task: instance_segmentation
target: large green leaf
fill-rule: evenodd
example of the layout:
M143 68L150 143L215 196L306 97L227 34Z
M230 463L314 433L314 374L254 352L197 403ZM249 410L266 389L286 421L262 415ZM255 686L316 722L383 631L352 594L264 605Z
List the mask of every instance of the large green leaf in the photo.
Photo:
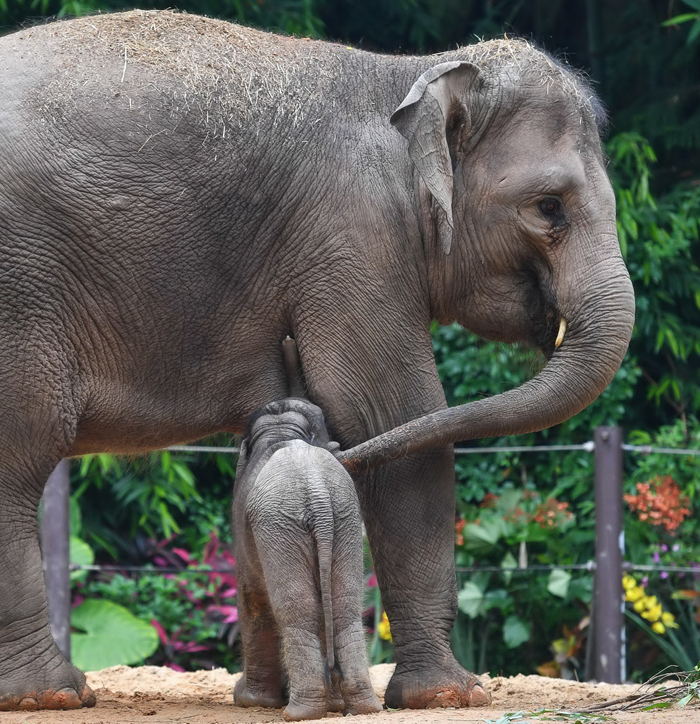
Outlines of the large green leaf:
M90 545L76 536L71 535L69 545L70 543L69 555L71 564L80 565L92 565L94 562L94 553ZM87 571L71 571L70 576L71 580L83 580L87 575Z
M561 569L553 569L550 574L547 589L551 594L562 598L566 598L568 593L570 581L572 577L571 573Z
M504 572L503 576L507 586L509 585L512 577L512 572L510 570L517 569L518 565L516 560L512 553L508 551L502 560L500 565Z
M108 600L87 600L72 611L71 620L72 628L82 631L71 635L72 662L84 671L98 670L116 665L125 665L138 663L154 653L158 646L158 637L156 629L151 625L135 617L125 608Z
M503 638L507 647L511 649L515 648L525 642L530 638L530 625L515 615L511 615L506 618L503 629Z
M503 533L503 522L500 518L483 519L479 524L471 523L465 526L462 532L464 540L464 549L473 553L488 553L496 546Z
M458 608L469 617L473 618L479 615L480 609L484 598L484 594L481 588L472 581L467 581L458 595Z

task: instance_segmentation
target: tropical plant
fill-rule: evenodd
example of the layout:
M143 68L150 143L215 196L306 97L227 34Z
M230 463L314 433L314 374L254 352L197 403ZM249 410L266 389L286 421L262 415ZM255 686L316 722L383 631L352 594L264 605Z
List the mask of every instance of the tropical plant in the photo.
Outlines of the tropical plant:
M93 671L117 665L140 664L154 653L158 645L158 635L154 627L138 618L125 608L110 601L93 599L85 601L73 609L71 616L71 625L74 631L71 635L71 654L73 663L84 671Z

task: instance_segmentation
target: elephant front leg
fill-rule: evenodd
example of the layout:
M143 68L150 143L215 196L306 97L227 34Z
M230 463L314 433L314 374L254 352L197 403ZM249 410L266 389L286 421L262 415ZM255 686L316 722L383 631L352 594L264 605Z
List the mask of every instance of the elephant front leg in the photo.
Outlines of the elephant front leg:
M396 657L396 669L385 694L385 704L392 708L424 708L481 706L490 703L490 696L475 676L462 668L454 658L450 645L450 632L455 620L457 596L454 562L454 531L455 493L453 452L443 448L410 457L361 476L358 480L358 489L383 601L390 622Z

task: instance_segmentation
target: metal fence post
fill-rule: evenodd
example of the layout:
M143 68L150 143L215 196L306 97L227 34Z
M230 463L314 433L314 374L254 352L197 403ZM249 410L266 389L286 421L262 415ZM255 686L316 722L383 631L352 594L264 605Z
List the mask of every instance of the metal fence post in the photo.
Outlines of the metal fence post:
M622 647L624 622L622 604L622 565L623 561L622 514L622 430L618 427L596 427L595 432L595 500L596 562L593 611L595 619L593 623L594 643L594 676L597 681L612 683L622 683Z
M43 497L43 509L41 523L41 542L43 566L47 591L49 618L53 636L59 648L66 658L70 661L70 614L71 608L70 585L70 565L69 542L70 538L69 505L70 494L69 459L64 459L57 466L47 481Z

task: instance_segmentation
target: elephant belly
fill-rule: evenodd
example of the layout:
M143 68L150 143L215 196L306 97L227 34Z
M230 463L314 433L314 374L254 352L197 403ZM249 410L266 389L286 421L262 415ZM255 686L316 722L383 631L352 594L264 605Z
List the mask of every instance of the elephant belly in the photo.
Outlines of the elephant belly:
M70 452L72 456L102 452L127 454L144 452L198 439L220 431L242 433L247 418L254 410L272 400L286 396L286 385L281 369L274 366L263 367L247 373L240 371L194 379L183 373L178 384L175 380L160 385L126 382L102 381L92 389L89 405L79 419L75 441Z

